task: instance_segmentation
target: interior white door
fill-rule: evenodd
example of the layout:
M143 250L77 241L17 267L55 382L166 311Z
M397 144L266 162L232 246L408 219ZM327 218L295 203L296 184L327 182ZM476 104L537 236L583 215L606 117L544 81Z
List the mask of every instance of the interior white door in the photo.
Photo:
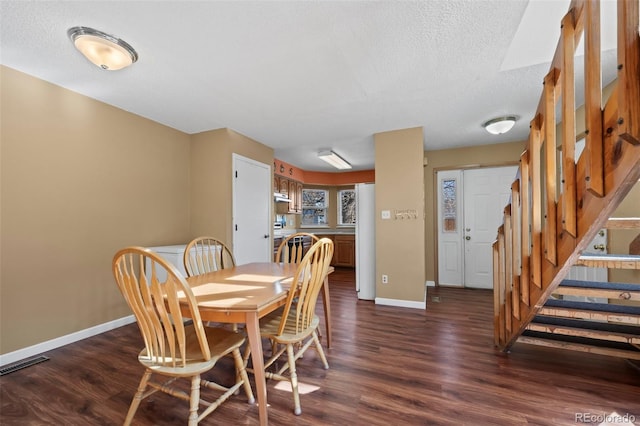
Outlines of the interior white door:
M272 224L271 219L272 182L270 166L242 156L233 154L233 224L234 228L233 247L234 255L238 264L244 264L254 262L270 262L272 251L270 233Z
M464 192L464 287L493 289L492 246L497 237L497 229L503 221L503 215L504 207L508 204L511 194L511 186L516 177L517 169L516 165L504 167L472 169L463 171Z
M570 270L567 278L574 280L589 281L608 282L608 272L607 268L601 268L578 266L573 266ZM607 230L602 228L587 248L582 252L586 254L604 254L608 253L607 246Z
M584 281L608 282L608 268L602 268L579 266L572 266L566 279ZM607 244L607 229L601 229L583 253L588 254L604 254L608 253ZM595 303L608 303L608 299L595 297L583 296L564 295L562 298L565 300L578 301L587 301Z
M437 195L438 251L438 285L462 286L464 282L463 234L462 211L463 206L462 189L462 172L458 170L450 170L437 172Z

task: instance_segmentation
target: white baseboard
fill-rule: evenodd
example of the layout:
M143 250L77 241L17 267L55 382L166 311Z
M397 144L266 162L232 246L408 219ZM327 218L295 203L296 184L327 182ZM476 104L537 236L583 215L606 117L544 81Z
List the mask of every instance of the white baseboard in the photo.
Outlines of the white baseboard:
M126 317L121 318L76 332L50 340L28 347L5 354L0 355L0 366L3 366L55 349L68 344L112 330L131 323L135 322L135 317L131 315Z
M410 308L418 309L422 309L422 310L426 309L426 303L417 301L410 301L394 299L382 298L375 298L375 304L391 306Z
M426 281L426 286L429 287L435 287L435 281Z

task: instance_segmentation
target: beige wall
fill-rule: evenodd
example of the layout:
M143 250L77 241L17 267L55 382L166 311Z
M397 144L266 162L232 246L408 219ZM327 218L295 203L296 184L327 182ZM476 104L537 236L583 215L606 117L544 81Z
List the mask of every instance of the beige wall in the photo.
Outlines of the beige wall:
M374 134L376 186L375 191L376 231L376 299L380 298L407 301L421 302L425 301L424 212L424 192L422 183L423 173L423 134L421 127ZM418 217L411 219L393 219L396 210L414 210ZM381 220L381 210L391 210L392 220ZM389 284L381 284L381 274L389 275Z
M128 245L154 246L187 243L191 238L205 233L225 237L231 244L232 152L269 165L273 164L273 150L227 128L190 136L170 128L5 67L0 68L2 126L0 132L1 168L0 241L0 321L0 354L5 354L131 315L116 286L111 271L111 259L117 250Z
M5 67L0 67L2 125L1 130L1 261L0 283L1 353L6 353L130 315L111 274L111 259L119 248L133 244L150 246L183 242L189 237L189 136L180 132Z
M470 147L433 151L428 151L424 153L427 164L424 169L425 209L426 213L425 220L425 235L424 233L426 252L426 279L430 281L436 281L437 249L435 221L437 214L436 209L435 176L437 171L444 170L485 167L500 166L518 164L519 158L526 146L526 142L511 142L499 144Z

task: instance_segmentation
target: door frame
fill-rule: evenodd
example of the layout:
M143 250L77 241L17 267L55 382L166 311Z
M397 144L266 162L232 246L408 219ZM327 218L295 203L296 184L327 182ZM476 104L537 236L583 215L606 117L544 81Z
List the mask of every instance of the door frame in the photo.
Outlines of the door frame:
M433 222L433 234L435 238L434 251L434 278L436 287L440 286L439 279L439 238L438 207L438 198L439 194L438 175L439 172L455 170L459 170L461 171L473 169L492 168L496 168L510 166L518 166L520 161L508 161L506 162L480 164L476 164L456 166L437 167L433 169L433 210L432 214L435 219ZM464 285L458 288L465 288Z

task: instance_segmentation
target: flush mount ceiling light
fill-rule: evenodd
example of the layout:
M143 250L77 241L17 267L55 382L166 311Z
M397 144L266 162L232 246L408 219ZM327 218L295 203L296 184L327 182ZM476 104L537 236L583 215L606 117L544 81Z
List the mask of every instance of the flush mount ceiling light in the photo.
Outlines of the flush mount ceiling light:
M67 32L69 37L79 51L90 61L101 68L107 70L118 70L126 67L136 62L138 58L138 54L129 44L122 40L97 30L86 27L72 27Z
M319 153L318 152L318 157L329 164L338 169L351 169L352 167L350 163L345 160L337 154L332 151L324 151Z
M484 123L483 126L489 133L496 135L505 133L509 131L515 124L517 117L513 116L505 116L492 119Z

